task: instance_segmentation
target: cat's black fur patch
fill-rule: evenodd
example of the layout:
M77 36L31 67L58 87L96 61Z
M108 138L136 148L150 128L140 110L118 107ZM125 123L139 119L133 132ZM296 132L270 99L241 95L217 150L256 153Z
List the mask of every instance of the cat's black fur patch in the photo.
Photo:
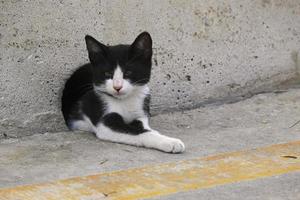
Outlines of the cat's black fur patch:
M77 69L66 82L62 98L62 110L65 121L68 127L72 130L72 122L78 120L82 120L84 115L88 117L95 127L101 120L112 128L124 133L137 134L147 131L142 126L141 122L135 120L126 125L124 121L120 115L113 114L103 117L106 110L106 105L102 98L101 100L101 95L112 95L103 91L102 94L95 93L94 86L99 86L105 83L105 80L110 78L117 66L119 65L124 75L124 79L128 79L132 85L144 85L148 83L150 79L151 70L152 42L150 35L146 32L142 32L131 45L126 45L106 46L96 40L90 36L85 37L90 63L82 66ZM150 96L144 99L143 109L147 116L149 113L149 108Z
M113 130L121 133L125 133L135 135L137 135L145 132L149 130L144 129L142 122L138 120L133 120L131 123L127 124L124 121L122 117L117 113L112 113L105 115L103 118L103 123L108 127Z

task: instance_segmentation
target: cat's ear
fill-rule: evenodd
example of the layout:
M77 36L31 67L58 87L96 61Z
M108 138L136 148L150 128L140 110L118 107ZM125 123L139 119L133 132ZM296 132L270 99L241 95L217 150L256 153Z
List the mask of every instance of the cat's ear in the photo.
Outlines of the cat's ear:
M138 35L138 36L132 44L130 48L130 57L134 58L132 57L142 56L145 58L150 58L151 60L152 52L152 40L150 34L147 32L142 32L142 33Z
M103 44L99 42L94 38L92 36L86 35L85 37L86 45L88 52L89 58L91 63L95 65L98 63L99 63L105 59L106 59L107 55L108 47Z

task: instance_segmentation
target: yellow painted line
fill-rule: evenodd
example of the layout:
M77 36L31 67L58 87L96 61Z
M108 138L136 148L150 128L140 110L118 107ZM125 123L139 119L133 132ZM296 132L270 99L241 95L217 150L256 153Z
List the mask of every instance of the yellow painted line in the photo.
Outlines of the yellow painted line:
M226 153L214 156L171 163L161 164L126 170L104 173L96 175L67 179L48 183L0 189L0 200L87 200L110 199L122 199L127 200L148 198L162 195L166 195L179 192L211 187L219 185L283 174L290 172L300 171L300 140L293 142L274 145L257 149L230 153Z

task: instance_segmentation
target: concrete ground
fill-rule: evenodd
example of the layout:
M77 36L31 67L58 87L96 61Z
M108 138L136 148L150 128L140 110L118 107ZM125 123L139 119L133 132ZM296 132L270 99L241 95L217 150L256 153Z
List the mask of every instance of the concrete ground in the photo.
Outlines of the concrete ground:
M228 152L237 151L292 141L300 140L300 89L292 89L284 91L260 94L248 99L235 103L216 106L210 106L188 111L165 114L153 117L151 121L152 127L167 135L182 139L186 146L186 151L182 154L169 154L150 149L138 148L131 146L100 141L92 134L80 132L70 132L48 133L19 138L4 139L0 141L0 188L9 187L19 185L36 183L72 177L143 166L160 163L183 160ZM288 174L218 186L213 188L173 194L168 196L153 198L156 199L248 199L300 199L300 172L294 172Z
M300 200L300 177L299 172L295 173L291 173L278 176L270 177L265 178L252 181L248 181L225 185L217 186L212 188L199 190L188 192L177 193L175 194L163 197L152 198L152 200L171 200L175 199L180 200L180 199L195 200L220 200L218 199L227 200L232 200L234 199L239 200L243 199L244 200Z

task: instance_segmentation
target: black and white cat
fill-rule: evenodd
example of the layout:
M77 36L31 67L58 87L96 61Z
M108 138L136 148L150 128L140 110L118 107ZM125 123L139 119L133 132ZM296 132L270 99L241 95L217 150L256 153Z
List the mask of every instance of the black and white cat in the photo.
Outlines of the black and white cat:
M80 130L94 132L99 139L120 143L157 149L166 152L175 153L179 153L185 150L184 144L181 140L163 135L157 131L150 128L148 121L149 117L149 108L150 96L147 84L150 80L152 51L152 40L149 33L143 31L135 40L131 45L126 45L106 46L90 36L85 37L90 63L82 66L76 70L66 82L62 98L62 110L65 121L68 127L72 130Z

